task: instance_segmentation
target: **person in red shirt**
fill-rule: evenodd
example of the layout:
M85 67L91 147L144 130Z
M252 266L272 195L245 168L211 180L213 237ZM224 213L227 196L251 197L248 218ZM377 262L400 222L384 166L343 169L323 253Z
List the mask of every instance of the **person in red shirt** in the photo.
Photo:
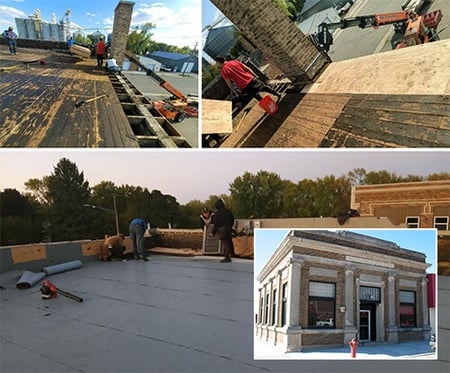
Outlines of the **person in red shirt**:
M259 92L264 91L275 95L279 98L281 96L278 92L266 85L260 80L256 76L252 70L241 62L237 60L226 61L223 56L217 56L215 60L217 64L221 69L221 76L235 96L239 96L243 94L247 94L252 97L256 98L259 101L263 99Z
M98 43L97 44L96 48L97 62L97 66L100 67L103 65L103 61L105 52L105 44L103 40L103 38L100 38Z

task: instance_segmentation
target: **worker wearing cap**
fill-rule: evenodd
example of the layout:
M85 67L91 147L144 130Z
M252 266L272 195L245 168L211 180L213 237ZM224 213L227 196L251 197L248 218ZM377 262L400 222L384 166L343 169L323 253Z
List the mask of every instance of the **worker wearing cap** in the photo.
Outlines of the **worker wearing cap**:
M265 91L280 97L281 95L258 79L252 70L241 62L237 60L226 61L223 56L217 56L215 60L217 64L221 69L221 75L224 80L234 95L239 96L242 94L246 94L257 99L259 101L263 99L259 92L261 91Z
M200 217L201 220L203 225L202 226L203 230L207 229L209 225L213 223L213 221L214 213L213 213L206 207L204 207L201 212Z
M13 27L10 26L7 31L6 29L2 34L7 40L11 56L12 55L16 55L17 38L17 34L13 31Z
M138 260L141 258L145 261L148 261L144 243L144 234L147 227L147 222L140 218L134 218L130 223L129 228L130 238L132 242L133 251L135 259Z

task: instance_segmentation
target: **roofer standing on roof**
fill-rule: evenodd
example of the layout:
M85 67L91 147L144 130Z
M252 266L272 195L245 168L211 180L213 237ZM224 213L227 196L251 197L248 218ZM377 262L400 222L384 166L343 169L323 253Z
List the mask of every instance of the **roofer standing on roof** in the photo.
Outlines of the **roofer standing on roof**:
M130 223L129 229L130 237L132 244L134 256L137 261L141 256L144 261L148 261L144 243L144 234L147 226L147 222L140 218L134 218Z
M98 43L97 44L96 48L97 62L97 66L100 67L103 65L103 61L106 48L104 43L103 38L100 38Z
M230 89L236 96L240 96L242 94L247 94L252 97L254 97L259 101L263 99L259 92L263 91L268 92L280 98L280 94L265 84L259 79L257 77L251 69L238 60L234 60L226 61L223 56L217 56L215 60L217 64L221 69L221 75L224 80ZM239 90L237 90L233 84L234 83Z
M201 212L200 217L200 218L202 222L202 228L203 230L207 230L208 226L213 223L214 214L206 207L204 207Z
M234 222L234 216L231 210L225 207L224 203L222 199L218 199L215 204L217 211L214 215L214 226L212 231L212 235L217 235L220 240L223 251L225 257L220 262L231 262L231 248L230 243L232 239L231 235Z
M17 37L16 33L13 31L13 27L10 26L7 31L6 29L2 34L7 40L11 56L12 55L16 55Z

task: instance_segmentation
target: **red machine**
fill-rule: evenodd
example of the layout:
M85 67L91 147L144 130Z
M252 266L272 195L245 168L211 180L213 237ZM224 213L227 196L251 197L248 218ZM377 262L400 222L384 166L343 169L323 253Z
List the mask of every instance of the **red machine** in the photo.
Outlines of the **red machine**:
M40 289L42 299L48 299L56 297L58 293L59 294L74 300L78 302L83 302L83 298L81 298L75 295L63 290L57 288L53 283L48 280L44 280L42 285Z
M394 47L398 48L420 44L435 40L437 36L436 29L442 17L442 12L439 10L428 13L422 16L410 11L405 11L346 18L334 23L323 23L318 26L318 32L316 38L316 45L322 50L328 52L330 47L333 43L333 38L330 31L338 28L343 29L350 27L354 27L365 28L370 26L376 29L380 26L393 24L394 28L397 33L402 33L402 37L400 41L396 42Z
M134 54L129 51L125 53L129 61L139 66L142 70L146 71L147 76L149 76L159 83L159 86L171 93L173 97L171 99L158 101L153 101L154 108L163 116L170 121L179 122L183 121L186 116L194 117L198 117L198 110L192 106L188 104L188 97L187 97L154 72L143 65Z

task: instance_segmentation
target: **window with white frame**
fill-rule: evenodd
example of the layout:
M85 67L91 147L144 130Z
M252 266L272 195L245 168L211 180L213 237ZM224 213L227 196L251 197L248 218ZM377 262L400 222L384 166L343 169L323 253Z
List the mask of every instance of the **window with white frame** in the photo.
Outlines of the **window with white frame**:
M416 327L416 291L400 291L399 295L400 301L400 312L399 310L400 318L400 327Z
M266 294L265 308L265 312L264 323L267 324L269 323L269 293Z
M407 217L406 218L406 224L407 228L419 228L420 218L416 216L409 216Z
M330 283L310 281L309 284L309 296L308 319L308 327L313 328L335 328L335 287L336 287L335 283Z
M448 230L449 221L449 217L447 216L435 216L434 219L434 228L438 229L439 230Z

